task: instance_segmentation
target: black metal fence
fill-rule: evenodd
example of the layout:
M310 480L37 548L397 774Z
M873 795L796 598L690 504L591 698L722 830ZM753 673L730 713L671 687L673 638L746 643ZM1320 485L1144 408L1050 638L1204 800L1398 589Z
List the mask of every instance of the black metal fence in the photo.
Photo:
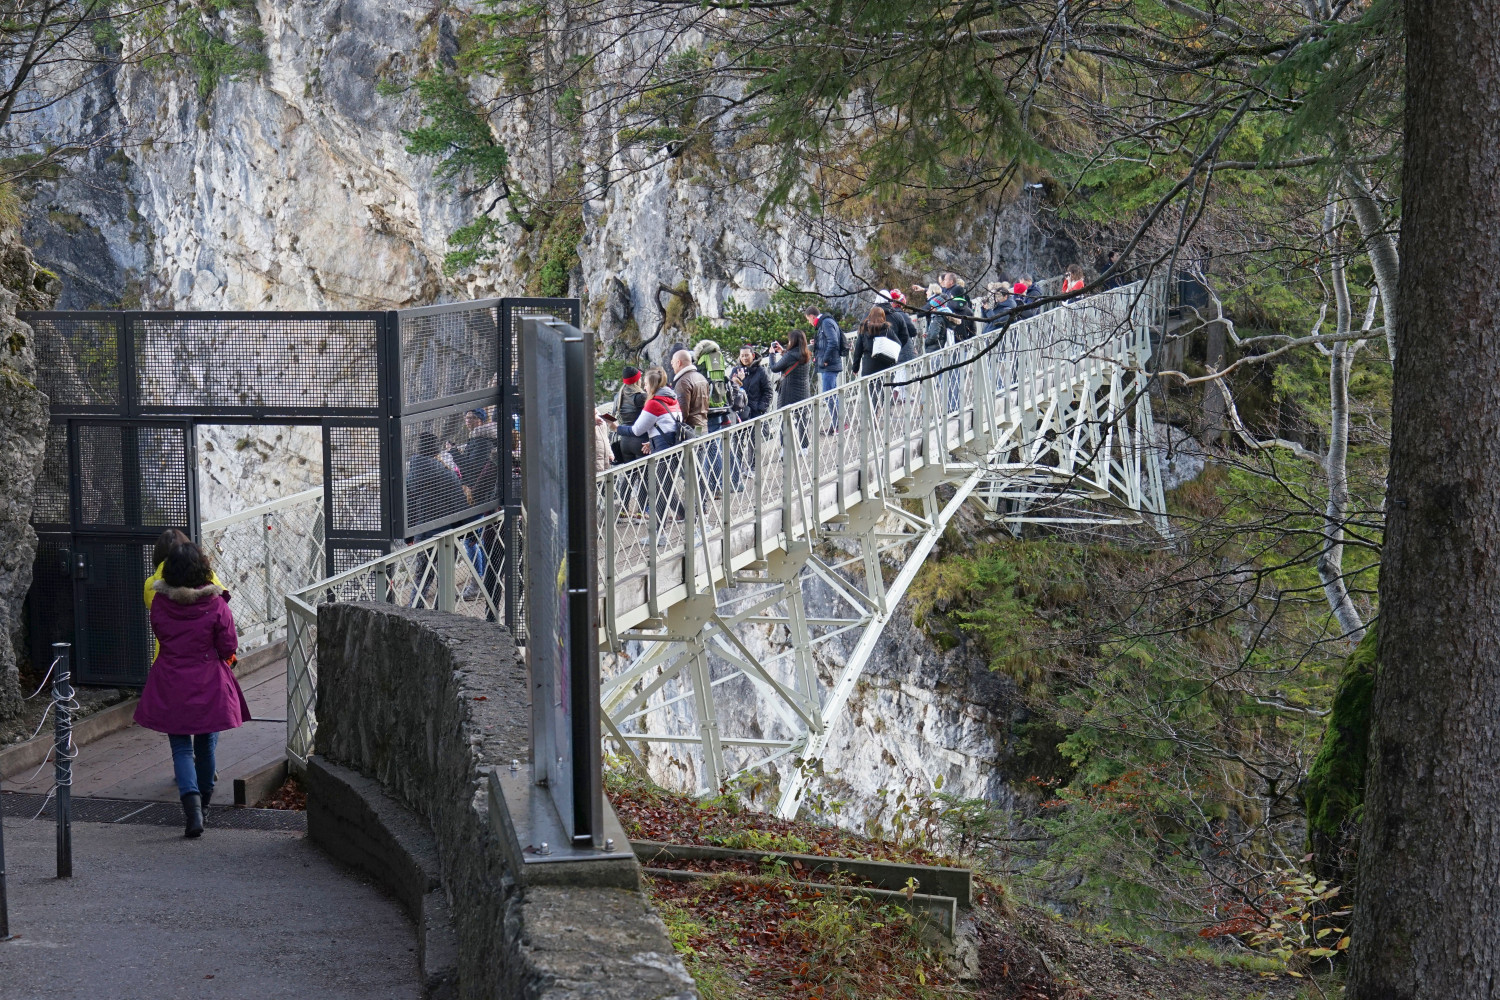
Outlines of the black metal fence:
M389 552L392 542L448 527L504 505L520 504L511 431L516 424L514 317L537 311L578 323L577 299L494 299L398 311L338 312L213 312L51 311L20 314L37 332L39 383L50 399L52 415L33 514L39 544L29 605L33 656L40 659L54 640L75 643L77 679L84 684L144 684L152 649L144 591L154 540L167 526L198 532L196 424L317 425L321 429L327 572L329 576ZM517 552L516 538L507 538L506 551Z

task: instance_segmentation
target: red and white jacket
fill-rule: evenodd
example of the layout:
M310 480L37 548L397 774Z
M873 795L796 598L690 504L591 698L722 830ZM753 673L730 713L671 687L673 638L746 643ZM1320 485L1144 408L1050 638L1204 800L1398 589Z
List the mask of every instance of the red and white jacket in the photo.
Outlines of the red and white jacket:
M640 437L648 437L656 435L674 436L682 420L682 412L675 392L671 388L663 387L646 403L631 429L634 434Z

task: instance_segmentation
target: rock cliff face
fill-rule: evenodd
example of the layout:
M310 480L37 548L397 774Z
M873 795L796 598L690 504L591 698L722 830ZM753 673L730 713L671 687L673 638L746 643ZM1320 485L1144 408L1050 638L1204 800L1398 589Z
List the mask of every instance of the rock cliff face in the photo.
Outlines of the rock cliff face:
M48 417L48 399L35 385L36 359L32 328L16 319L16 310L49 308L58 293L58 279L38 267L13 230L0 231L0 721L12 716L21 708L16 655L22 629L21 608L31 582L37 535L29 524L36 479L40 471Z
M205 102L192 79L129 67L80 91L28 126L42 134L51 122L86 121L99 133L126 127L138 141L74 160L53 176L33 181L26 235L42 261L65 277L63 307L129 305L189 309L395 308L448 298L524 292L538 264L525 234L511 226L512 245L497 261L450 280L441 273L447 235L472 215L477 204L433 179L434 160L408 155L402 131L420 123L413 99L377 93L381 80L402 77L454 44L457 29L445 14L387 0L258 4L267 68L255 78L219 83ZM607 340L634 328L649 335L661 321L658 288L684 289L699 315L720 316L727 299L759 306L780 281L837 294L861 289L855 270L881 280L883 265L862 259L870 230L852 221L832 244L786 215L757 222L758 193L737 184L762 172L724 137L709 154L634 166L617 144L590 145L581 155L586 183L582 237L571 289L586 299L586 314ZM995 265L1050 273L1068 248L1037 227L1028 195L990 217L975 219L934 255L982 278ZM563 154L537 139L535 124L518 113L496 119L519 175L541 190L564 172ZM599 64L602 78L633 71L630 52L616 49Z

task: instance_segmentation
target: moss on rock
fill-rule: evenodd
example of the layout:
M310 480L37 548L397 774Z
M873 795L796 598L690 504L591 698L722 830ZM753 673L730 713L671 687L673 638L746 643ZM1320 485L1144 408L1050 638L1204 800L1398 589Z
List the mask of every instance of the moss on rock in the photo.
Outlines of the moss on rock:
M1375 629L1371 628L1347 661L1335 693L1322 745L1310 768L1304 788L1309 848L1320 876L1344 880L1354 872L1353 864L1364 795L1372 697L1378 663Z

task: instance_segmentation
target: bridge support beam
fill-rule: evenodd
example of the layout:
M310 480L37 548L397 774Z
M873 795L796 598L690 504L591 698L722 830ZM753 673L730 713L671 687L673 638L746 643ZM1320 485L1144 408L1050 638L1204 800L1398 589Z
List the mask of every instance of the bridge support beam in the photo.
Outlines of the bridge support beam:
M1157 281L1112 290L1016 323L1005 335L987 334L599 476L600 504L613 521L601 527L601 578L608 582L601 638L614 652L602 691L609 737L661 777L690 757L691 784L702 794L751 769L776 768L775 813L793 817L806 796L807 764L820 763L895 609L960 508L972 498L990 519L1018 531L1023 524L1150 525L1166 532L1145 369L1151 350L1150 326L1165 287Z

